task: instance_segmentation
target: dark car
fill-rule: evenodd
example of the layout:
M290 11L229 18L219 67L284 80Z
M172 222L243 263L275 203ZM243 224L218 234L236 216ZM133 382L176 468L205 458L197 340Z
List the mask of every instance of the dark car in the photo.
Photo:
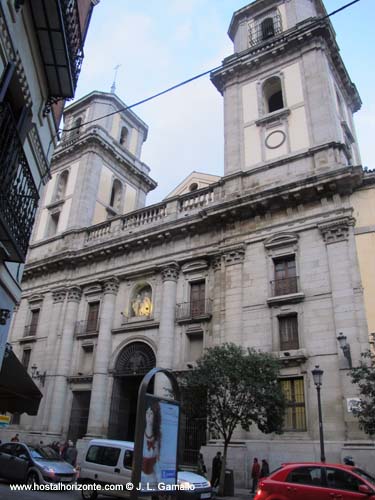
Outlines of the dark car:
M284 464L266 478L260 480L255 498L257 500L329 500L333 499L344 500L370 499L375 500L375 479L366 472L357 467L338 464L312 463L292 463Z
M26 482L29 484L38 484L54 482L61 482L70 483L76 481L76 470L70 464L66 462L51 448L47 446L39 447L34 447L23 443L9 442L0 445L0 477L8 480L12 482Z

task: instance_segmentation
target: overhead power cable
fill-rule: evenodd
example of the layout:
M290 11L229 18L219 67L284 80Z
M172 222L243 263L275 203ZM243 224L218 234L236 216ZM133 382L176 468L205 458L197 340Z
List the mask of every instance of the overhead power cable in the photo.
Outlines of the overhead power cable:
M60 132L70 132L78 129L84 126L98 121L108 117L122 112L133 108L163 95L185 85L221 68L221 65L203 72L170 87L166 89L134 103L132 105L126 106L107 114L89 121L81 123L75 126L68 129L59 129ZM360 1L361 0L353 0L332 12L322 17L318 18L314 24L318 24L322 20L330 17L342 11Z

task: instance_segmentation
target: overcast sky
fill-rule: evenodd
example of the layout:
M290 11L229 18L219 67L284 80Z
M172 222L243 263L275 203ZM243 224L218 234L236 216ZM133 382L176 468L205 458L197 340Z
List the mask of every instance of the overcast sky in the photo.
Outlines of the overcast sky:
M233 12L250 3L245 0L102 0L95 8L85 46L85 57L76 94L77 99L94 90L109 91L114 77L114 66L121 64L117 76L116 93L128 106L138 101L195 75L220 65L223 58L231 54L233 50L227 31ZM151 167L151 176L158 182L158 187L148 195L147 204L159 202L194 170L217 175L223 175L223 103L222 98L207 76L154 100L133 109L149 126L149 136L143 148L142 160ZM342 56L352 80L357 86L363 102L362 109L355 116L356 125L363 165L375 168L373 148L371 142L375 141L374 54L374 26L375 0L362 0L331 18L336 33ZM326 9L330 13L351 0L325 0Z

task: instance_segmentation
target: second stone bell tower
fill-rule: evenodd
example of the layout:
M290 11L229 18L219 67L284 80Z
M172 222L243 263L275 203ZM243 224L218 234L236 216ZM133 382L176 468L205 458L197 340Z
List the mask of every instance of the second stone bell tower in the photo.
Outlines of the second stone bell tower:
M277 183L286 178L302 178L318 172L331 171L349 165L359 165L360 161L352 114L360 108L361 101L355 86L351 81L339 53L334 30L321 0L257 0L235 12L230 24L228 33L234 44L234 54L224 59L221 68L211 74L211 79L224 98L225 154L225 175L241 172L248 172L254 175L254 185L263 186Z

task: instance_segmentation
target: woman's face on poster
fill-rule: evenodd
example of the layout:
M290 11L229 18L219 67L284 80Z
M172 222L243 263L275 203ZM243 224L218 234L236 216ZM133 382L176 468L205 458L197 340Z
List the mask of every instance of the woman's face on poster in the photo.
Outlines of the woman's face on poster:
M146 411L146 424L152 425L153 423L154 418L154 414L153 410L149 407Z

